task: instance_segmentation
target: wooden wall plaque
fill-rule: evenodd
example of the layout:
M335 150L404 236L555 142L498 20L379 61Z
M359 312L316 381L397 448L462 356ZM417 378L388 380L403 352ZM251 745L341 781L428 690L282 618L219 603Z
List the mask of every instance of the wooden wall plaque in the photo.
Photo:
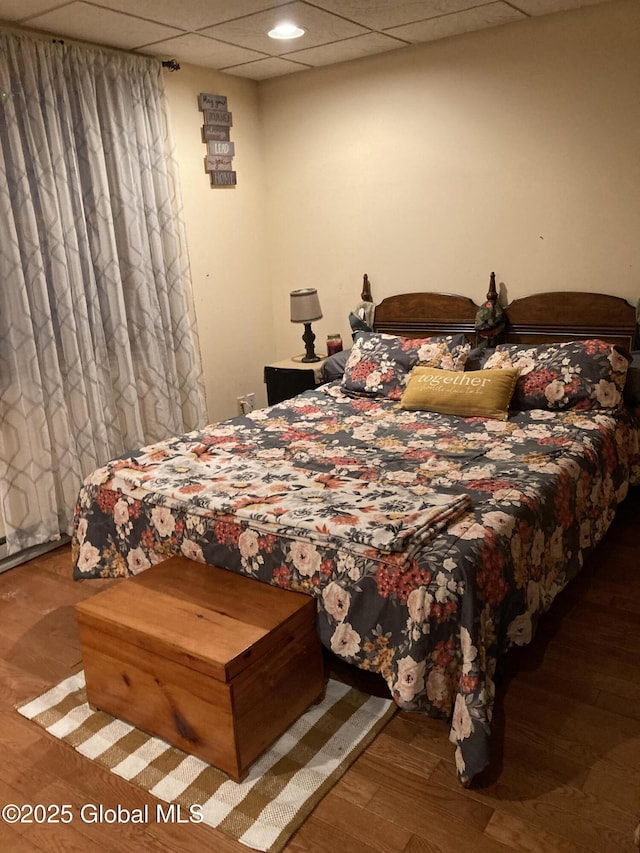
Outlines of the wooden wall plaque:
M233 157L235 154L235 146L233 142L227 141L207 141L207 154L217 156Z
M204 124L202 128L203 137L203 141L230 141L230 131L229 127Z
M228 105L226 96L208 93L200 93L198 100L199 111L212 110L222 110L226 111Z
M207 151L204 161L205 169L210 175L210 186L215 187L235 187L237 182L236 173L233 169L233 158L235 154L235 145L230 139L230 129L233 124L232 114L228 109L227 96L211 93L200 93L198 97L198 108L203 113L202 140L207 145Z
M237 180L235 171L210 171L211 181L211 186L218 187L232 187L236 186Z

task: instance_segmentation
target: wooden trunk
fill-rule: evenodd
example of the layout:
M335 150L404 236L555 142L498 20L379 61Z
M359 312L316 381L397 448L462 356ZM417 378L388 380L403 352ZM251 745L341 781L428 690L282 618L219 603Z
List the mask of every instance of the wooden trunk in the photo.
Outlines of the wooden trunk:
M315 629L316 603L310 596L282 590L225 570L174 557L75 606L79 626L89 703L157 736L223 770L237 782L245 776L250 765L314 702L321 698L325 686L321 647Z

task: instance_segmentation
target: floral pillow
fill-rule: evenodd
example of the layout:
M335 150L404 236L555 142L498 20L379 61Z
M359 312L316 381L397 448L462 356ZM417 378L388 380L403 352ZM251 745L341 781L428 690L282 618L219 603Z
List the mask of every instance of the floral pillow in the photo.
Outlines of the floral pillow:
M512 407L518 409L538 409L559 410L573 408L580 410L619 408L622 403L629 358L624 350L604 341L596 339L534 346L526 345L498 345L494 353L484 364L484 368L516 367L520 373L511 403Z
M359 332L356 337L344 370L341 387L348 393L384 397L399 401L406 386L410 372L416 364L450 370L463 370L471 347L464 335L412 339L388 334Z

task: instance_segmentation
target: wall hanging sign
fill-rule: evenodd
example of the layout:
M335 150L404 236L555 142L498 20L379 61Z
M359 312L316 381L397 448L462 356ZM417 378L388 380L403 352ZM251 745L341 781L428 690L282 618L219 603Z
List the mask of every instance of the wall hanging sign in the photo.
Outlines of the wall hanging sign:
M235 153L235 146L233 142L227 141L207 141L207 155L213 155L229 157L233 157Z
M210 176L211 187L232 187L237 185L236 173L233 169L233 158L235 154L235 145L230 139L230 129L233 125L232 113L228 111L227 97L222 95L207 93L200 93L198 97L199 108L203 115L202 138L207 147L207 153L205 157L205 170Z
M206 127L210 125L215 126L232 127L232 114L225 110L203 110L203 119Z
M214 171L210 172L211 180L211 186L216 187L224 187L235 186L237 182L236 179L236 172L232 170L230 171Z
M201 111L210 110L216 111L220 110L225 111L227 110L227 96L205 93L200 93L198 101L199 103L199 108Z
M229 141L230 137L230 131L228 127L221 127L213 125L204 124L202 129L203 131L203 139L205 142L209 140L224 141Z
M206 155L206 168L207 172L220 171L233 171L232 157L221 157L214 155Z

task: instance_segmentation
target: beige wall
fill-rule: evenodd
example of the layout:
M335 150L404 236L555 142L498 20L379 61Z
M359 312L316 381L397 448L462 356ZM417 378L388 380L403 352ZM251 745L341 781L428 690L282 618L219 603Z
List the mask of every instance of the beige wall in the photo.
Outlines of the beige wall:
M272 302L268 275L265 268L264 168L256 82L220 74L210 70L183 65L179 72L167 73L165 79L179 164L193 283L206 388L209 418L213 421L237 414L237 397L249 392L256 392L258 405L264 405L263 365L273 359ZM230 134L237 152L233 163L238 175L238 185L234 188L212 188L204 171L205 146L201 138L202 114L198 108L197 96L201 91L227 95L234 124Z
M376 301L392 293L422 289L460 292L479 301L486 291L489 272L494 269L509 299L545 289L605 290L635 302L640 292L640 6L635 0L620 1L560 14L258 83L188 66L166 78L180 166L210 419L236 415L236 396L255 390L258 405L265 405L262 365L302 351L301 328L289 322L288 292L308 284L319 289L325 318L314 325L320 350L328 333L338 331L349 339L348 313L358 300L363 272L369 273ZM203 90L227 94L234 117L238 187L212 190L204 173L197 94Z
M278 358L300 350L299 329L288 322L288 290L305 285L318 286L325 317L313 326L321 343L328 332L349 333L347 314L358 299L362 273L369 273L376 301L395 292L430 289L462 293L479 301L486 291L489 272L494 269L509 299L545 289L605 290L635 302L640 291L640 5L635 0L615 2L431 43L336 66L277 78L260 84L266 199L267 247Z

